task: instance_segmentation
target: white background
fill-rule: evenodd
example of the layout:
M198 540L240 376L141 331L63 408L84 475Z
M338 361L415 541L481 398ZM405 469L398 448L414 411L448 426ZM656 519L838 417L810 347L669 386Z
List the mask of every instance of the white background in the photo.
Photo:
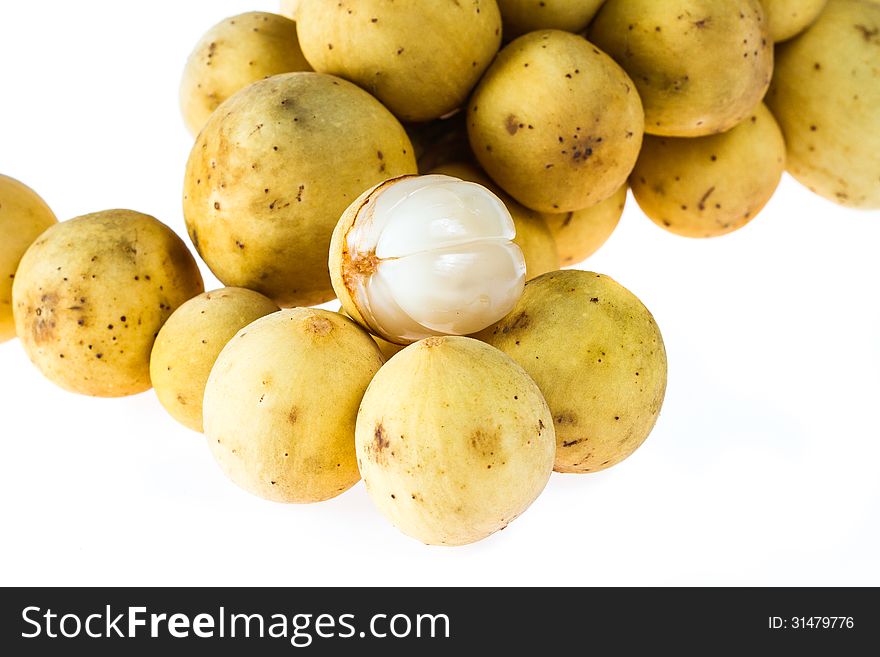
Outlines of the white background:
M615 236L585 267L611 275L636 293L655 314L666 340L670 365L668 396L656 430L635 456L609 471L591 475L555 475L531 510L501 533L471 547L427 548L397 532L371 505L362 484L330 502L308 506L282 506L251 497L223 478L199 435L182 428L164 413L152 392L116 401L68 395L41 377L14 340L0 347L0 584L430 585L880 584L880 303L880 214L837 208L786 178L777 195L754 223L729 237L697 242L667 234L645 218L631 201ZM192 142L178 113L177 86L186 56L204 30L229 14L277 7L273 0L21 2L0 2L0 171L34 186L61 218L121 206L153 214L185 235L180 203L184 165Z

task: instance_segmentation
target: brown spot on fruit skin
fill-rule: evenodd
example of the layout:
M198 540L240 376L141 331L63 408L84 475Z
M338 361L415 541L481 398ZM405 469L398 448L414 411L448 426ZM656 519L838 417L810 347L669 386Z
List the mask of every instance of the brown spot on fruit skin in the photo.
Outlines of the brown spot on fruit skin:
M53 293L43 293L40 298L39 304L33 311L33 316L31 324L31 334L35 344L44 344L55 340L56 336L55 332L56 322L54 318L55 314L55 310L59 300L57 294Z
M512 114L507 117L505 123L505 127L507 131L510 135L515 135L519 127L518 122L515 116Z
M296 407L291 408L287 415L287 421L291 424L295 424L298 419L298 411Z
M562 443L562 447L565 448L571 447L579 444L583 442L584 439L575 439L577 440L567 441L563 441Z
M390 444L386 436L385 431L383 425L379 424L376 428L374 434L374 445L377 452L380 452L387 448Z
M875 27L871 29L863 25L859 24L854 26L861 34L866 42L877 41L876 37L880 34L880 28Z
M579 421L577 416L575 413L568 411L564 411L554 416L554 420L555 424L560 425L568 425L573 426L577 425Z
M524 311L517 314L509 323L502 327L501 332L505 334L515 330L527 329L531 325L531 320L527 313Z
M33 323L32 328L33 341L38 344L50 342L55 338L55 322L50 320L40 319Z
M500 453L501 447L501 438L497 431L488 431L481 429L477 429L470 435L470 446L478 455L484 458L493 458Z
M368 452L374 462L379 463L387 463L388 451L390 444L386 431L383 425L380 423L375 427L373 440L369 447Z

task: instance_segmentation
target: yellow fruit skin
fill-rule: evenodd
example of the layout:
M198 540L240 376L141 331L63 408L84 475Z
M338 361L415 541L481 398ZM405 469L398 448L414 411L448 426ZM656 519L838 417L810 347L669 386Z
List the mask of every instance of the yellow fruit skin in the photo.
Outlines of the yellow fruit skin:
M267 500L289 503L312 503L335 497L359 481L354 442L356 414L365 390L383 362L382 354L368 334L350 320L337 313L311 308L295 308L268 315L243 328L224 348L211 371L204 396L204 427L209 449L225 474L240 487Z
M403 121L420 122L439 118L461 107L498 50L501 39L501 18L495 0L468 0L464 2L391 2L387 0L300 0L296 16L301 46L306 57L315 70L348 79L370 92Z
M698 238L719 236L735 231L750 222L770 199L778 186L785 168L785 143L779 127L769 110L762 104L743 122L726 132L716 135L694 138L646 137L639 159L630 181L634 195L644 213L660 226L678 235Z
M15 327L13 315L12 296L13 281L20 261L27 248L47 229L58 222L55 215L45 202L31 189L22 183L10 177L0 174L0 255L0 343L15 338Z
M526 263L527 281L544 273L559 269L559 257L553 236L542 215L523 206L508 195L490 180L476 165L460 162L454 162L437 167L431 173L448 175L479 184L487 188L501 198L508 209L515 224L516 234L514 241L522 250Z
M12 289L17 334L30 359L49 380L70 391L93 396L114 397L134 394L150 389L150 353L159 329L178 306L205 290L196 262L180 238L169 228L151 216L128 210L109 210L79 217L52 226L33 243L22 259Z
M302 72L277 76L252 84L226 101L201 132L190 155L184 185L184 214L191 240L212 271L225 285L252 289L266 295L281 306L316 305L334 298L327 266L327 254L332 231L344 209L367 188L392 176L416 172L416 163L408 137L399 122L375 99L349 82L322 74Z
M289 18L295 20L299 5L302 0L280 0L280 14Z
M628 185L624 184L615 194L595 206L581 211L557 214L546 214L542 215L554 238L562 267L573 265L582 262L602 247L617 227L626 203Z
M223 288L204 293L184 303L172 314L159 332L151 352L150 367L151 381L160 402L172 417L194 431L202 432L202 406L205 386L212 367L221 350L238 331L257 319L280 310L276 304L259 293L241 288Z
M654 135L688 137L703 136L728 130L746 118L763 97L770 82L773 69L773 46L760 0L606 0L590 27L589 38L614 58L632 78L638 88L645 110L645 132Z
M787 169L796 179L816 193L841 205L865 209L880 208L880 64L880 4L867 0L830 0L815 23L800 35L777 47L777 66L766 102L782 129L787 146Z
M284 16L263 12L250 12L228 18L213 26L200 40L187 60L179 91L181 108L187 127L193 135L197 135L212 113L222 102L247 85L274 75L296 71L312 70L298 46L295 23Z
M478 341L461 337L428 338L407 347L386 364L369 386L358 415L356 437L358 463L370 497L382 513L405 534L431 545L461 545L478 541L499 530L521 514L542 491L552 471L555 441L549 409L535 384L522 369L502 353Z
M504 28L503 35L507 41L525 33L543 29L557 29L577 33L586 28L604 0L497 0L502 15Z
M555 469L560 472L575 473L595 472L613 466L631 455L644 441L655 425L665 394L667 378L666 352L659 329L651 314L633 294L607 276L578 270L566 270L547 274L527 283L523 297L515 309L504 319L475 336L502 350L522 366L538 385L552 411L557 443Z
M761 0L769 27L770 35L774 42L784 41L797 35L809 26L818 16L826 5L827 0Z
M474 153L482 168L503 189L524 206L540 212L556 213L581 210L599 203L615 193L626 180L638 156L644 128L644 117L641 102L632 80L612 59L582 37L557 30L543 30L522 36L505 47L480 82L469 103L467 121L469 139Z

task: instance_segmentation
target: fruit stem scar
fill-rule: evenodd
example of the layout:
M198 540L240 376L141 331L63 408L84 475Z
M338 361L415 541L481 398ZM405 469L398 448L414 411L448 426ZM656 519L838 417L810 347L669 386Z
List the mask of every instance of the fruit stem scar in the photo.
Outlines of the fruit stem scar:
M351 272L356 275L369 276L377 271L380 261L374 250L367 253L356 255L350 259Z

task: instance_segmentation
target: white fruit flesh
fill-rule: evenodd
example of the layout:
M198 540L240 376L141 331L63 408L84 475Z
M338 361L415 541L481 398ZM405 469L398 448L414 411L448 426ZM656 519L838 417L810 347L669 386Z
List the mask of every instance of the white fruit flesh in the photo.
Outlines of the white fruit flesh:
M353 300L372 329L386 339L400 343L411 342L434 335L465 335L482 329L498 320L509 312L522 294L525 278L525 265L521 249L511 241L516 236L513 221L502 201L483 186L442 175L403 178L378 190L374 199L363 206L345 239L353 272Z

